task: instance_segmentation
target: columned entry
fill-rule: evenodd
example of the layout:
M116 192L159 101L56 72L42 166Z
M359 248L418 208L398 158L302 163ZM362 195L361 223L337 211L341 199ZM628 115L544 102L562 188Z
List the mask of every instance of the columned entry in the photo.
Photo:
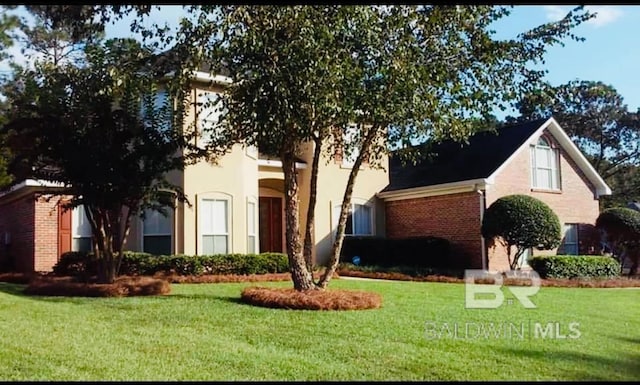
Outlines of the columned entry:
M282 198L278 197L259 197L259 232L260 252L283 252L282 244L283 239L282 216Z

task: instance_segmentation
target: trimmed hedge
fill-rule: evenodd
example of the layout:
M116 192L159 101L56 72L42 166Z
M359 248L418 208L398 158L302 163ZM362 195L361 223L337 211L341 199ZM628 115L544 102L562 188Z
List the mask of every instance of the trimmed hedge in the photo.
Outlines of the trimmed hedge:
M582 278L609 278L619 276L620 270L620 263L613 258L606 256L589 256L557 255L555 256L538 256L534 257L529 261L529 265L539 274L541 278L563 278L567 279Z
M454 268L455 261L450 260L450 244L448 240L437 237L417 237L401 239L388 239L380 237L367 237L349 236L344 238L340 261L344 263L353 263L353 257L357 256L360 259L358 265L401 266L435 267L440 268Z
M145 253L124 251L119 275L153 275L157 273L185 275L219 274L223 275L228 274L248 275L253 274L282 273L290 271L286 254L276 253L248 254L225 254L198 256L180 255L154 255ZM60 260L53 268L54 274L66 276L68 275L89 277L97 274L97 262L92 253L68 252L62 255Z

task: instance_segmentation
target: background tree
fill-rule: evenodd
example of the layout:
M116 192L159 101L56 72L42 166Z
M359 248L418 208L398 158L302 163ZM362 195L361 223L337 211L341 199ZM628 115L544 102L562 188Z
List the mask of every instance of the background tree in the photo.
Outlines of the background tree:
M640 263L640 212L634 210L629 208L616 207L604 210L599 216L596 221L596 226L603 234L606 242L613 255L620 263L621 267L625 267L625 258L632 262L628 275L638 274L638 267Z
M630 112L623 102L623 97L611 86L597 81L572 81L557 87L549 87L545 90L527 94L519 103L520 119L548 117L553 115L574 142L578 146L605 181L616 188L612 197L604 197L603 201L605 206L620 204L620 197L636 197L640 198L640 194L628 177L630 173L637 175L637 170L640 165L640 115L636 112ZM618 174L626 174L624 178L617 178Z
M296 6L287 7L203 6L191 8L192 20L184 20L175 46L211 65L213 71L221 71L222 63L234 81L221 101L226 112L212 147L218 150L239 142L258 145L262 152L279 156L282 161L285 185L286 241L294 287L301 291L326 286L338 263L353 186L362 162L376 168L391 144L415 140L450 138L464 140L473 129L469 115L487 117L496 105L505 110L518 94L537 89L545 72L530 69L529 65L541 61L547 47L561 42L563 38L576 38L570 29L592 16L577 9L558 22L542 25L509 40L493 40L492 23L510 14L508 8L483 6ZM346 185L331 260L320 282L314 284L300 236L297 175L293 160L306 142L315 142L307 226L312 226L317 158L323 150L330 158L338 147L348 156L357 154ZM342 140L350 124L358 127L348 141ZM403 151L403 157L416 159L419 149ZM305 245L311 245L309 227L305 231Z
M166 178L168 172L182 168L187 160L182 149L186 149L185 138L173 127L181 127L182 115L174 111L172 99L168 97L163 104L156 100L158 74L153 71L154 54L131 39L114 39L85 45L83 63L68 62L53 64L47 61L36 62L33 69L24 69L15 75L16 82L21 82L24 87L7 87L7 95L12 107L8 114L9 122L2 128L14 155L11 168L19 179L31 178L60 183L63 187L54 194L72 197L62 208L68 209L82 205L92 229L94 252L99 262L99 282L113 282L118 272L124 241L129 231L131 219L140 214L147 208L162 210L185 198L180 188L169 183Z
M482 236L488 240L502 244L505 248L509 265L511 270L518 268L521 263L520 259L526 250L534 247L540 250L550 250L560 245L561 239L561 226L557 216L550 207L538 199L525 195L510 195L498 199L489 206L485 212L481 228ZM515 254L512 254L512 247L515 247Z

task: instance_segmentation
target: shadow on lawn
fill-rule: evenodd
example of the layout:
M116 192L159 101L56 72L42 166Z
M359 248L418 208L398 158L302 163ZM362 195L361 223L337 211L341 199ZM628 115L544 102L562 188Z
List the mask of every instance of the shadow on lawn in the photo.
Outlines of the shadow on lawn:
M556 362L570 365L574 367L570 369L562 369L564 372L564 378L554 380L573 381L579 380L588 381L611 381L612 377L603 376L601 367L612 373L622 373L626 378L621 381L640 378L640 353L634 352L626 355L620 354L613 357L604 357L585 352L566 351L547 351L527 349L505 348L499 348L508 359L514 356L535 360L543 363L550 362ZM615 337L628 342L638 342L633 339Z
M23 289L27 286L23 284L17 284L4 282L0 282L0 292L1 292L12 295L27 297L30 297L23 293Z

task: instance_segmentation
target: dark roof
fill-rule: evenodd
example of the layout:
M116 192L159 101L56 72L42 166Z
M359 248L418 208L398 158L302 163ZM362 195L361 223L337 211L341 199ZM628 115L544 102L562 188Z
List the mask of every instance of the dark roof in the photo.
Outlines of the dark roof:
M398 156L391 155L389 159L389 167L390 183L382 191L390 191L476 179L487 178L509 158L547 119L536 120L502 127L495 131L486 131L478 133L469 138L469 144L448 140L431 145L429 153L434 155L419 161L415 166L410 163L403 166ZM424 148L429 148L427 144L423 144Z

